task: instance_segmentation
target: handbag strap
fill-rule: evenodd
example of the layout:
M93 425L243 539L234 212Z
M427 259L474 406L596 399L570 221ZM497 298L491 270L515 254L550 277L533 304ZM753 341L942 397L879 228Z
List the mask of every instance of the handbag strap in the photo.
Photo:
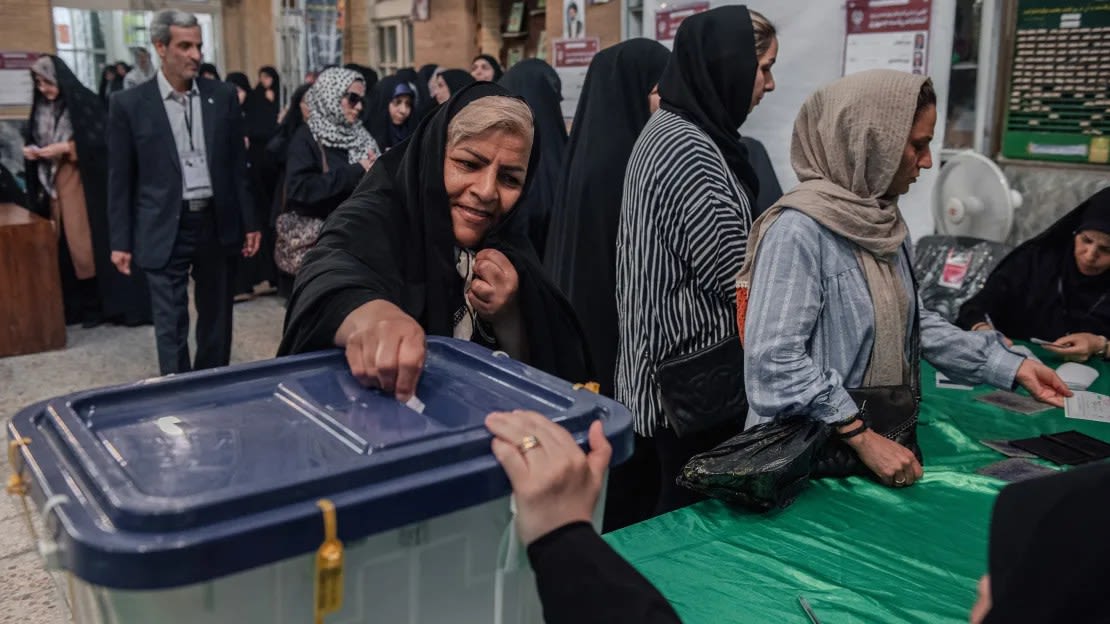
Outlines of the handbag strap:
M912 292L912 302L914 310L914 321L911 333L909 380L910 389L916 404L920 404L922 397L921 384L920 380L921 340L920 324L921 320L918 291L919 285L913 269L913 264L904 245L902 254L906 257L908 270L911 278Z
M319 149L321 156L322 172L326 174L329 173L329 169L327 157L324 148L320 142L316 138L313 134L313 139Z

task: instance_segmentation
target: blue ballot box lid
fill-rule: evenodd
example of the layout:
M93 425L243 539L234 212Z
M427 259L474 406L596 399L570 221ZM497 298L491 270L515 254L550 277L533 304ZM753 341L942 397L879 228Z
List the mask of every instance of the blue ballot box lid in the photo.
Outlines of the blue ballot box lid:
M29 441L18 450L37 502L52 501L47 522L61 548L60 565L87 582L117 589L157 589L203 581L314 551L323 540L323 521L316 501L325 497L336 505L340 540L356 539L510 495L509 481L490 450L491 436L483 422L489 411L535 409L568 429L585 449L588 426L599 418L614 449L613 464L624 462L632 452L632 416L623 405L468 342L431 337L416 397L424 404L422 413L354 380L341 351L328 351L155 379L74 394L32 405L12 418L8 437Z

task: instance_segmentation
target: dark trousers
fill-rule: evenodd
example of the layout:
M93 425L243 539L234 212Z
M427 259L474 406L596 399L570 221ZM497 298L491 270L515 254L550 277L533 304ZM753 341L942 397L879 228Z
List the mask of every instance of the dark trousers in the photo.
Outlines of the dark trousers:
M678 438L670 428L658 428L653 434L660 467L660 493L654 515L660 515L687 506L706 498L677 484L676 479L684 466L694 455L707 451L741 432L743 428L743 420L737 420L708 430Z
M660 491L660 467L654 440L634 433L634 451L632 456L624 463L610 469L607 490L603 532L614 531L653 517Z
M147 271L152 304L160 374L180 373L229 364L231 346L234 275L236 256L227 254L218 241L211 211L191 212L185 210L182 215L177 236L169 262L163 269ZM197 349L195 362L191 365L188 342L189 324L188 286L190 274L195 284L194 294L197 313L196 335Z

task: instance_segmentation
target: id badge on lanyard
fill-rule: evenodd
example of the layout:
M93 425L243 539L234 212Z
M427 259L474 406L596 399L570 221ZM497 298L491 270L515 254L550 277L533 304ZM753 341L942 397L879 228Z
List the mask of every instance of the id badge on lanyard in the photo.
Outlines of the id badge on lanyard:
M189 93L184 110L184 117L189 138L190 150L181 156L181 161L183 169L185 192L206 189L210 189L211 185L210 176L205 154L195 148L193 133L193 94Z

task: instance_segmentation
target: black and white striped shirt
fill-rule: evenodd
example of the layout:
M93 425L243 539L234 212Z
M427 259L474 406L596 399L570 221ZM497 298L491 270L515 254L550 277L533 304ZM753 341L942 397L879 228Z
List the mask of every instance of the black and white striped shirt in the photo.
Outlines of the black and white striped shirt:
M626 171L617 244L616 292L620 337L616 374L616 398L634 411L636 432L649 437L658 427L667 427L653 374L657 366L668 359L704 349L737 332L735 302L735 278L744 261L747 238L752 221L750 203L714 142L699 127L677 115L661 109L650 119L636 143Z

